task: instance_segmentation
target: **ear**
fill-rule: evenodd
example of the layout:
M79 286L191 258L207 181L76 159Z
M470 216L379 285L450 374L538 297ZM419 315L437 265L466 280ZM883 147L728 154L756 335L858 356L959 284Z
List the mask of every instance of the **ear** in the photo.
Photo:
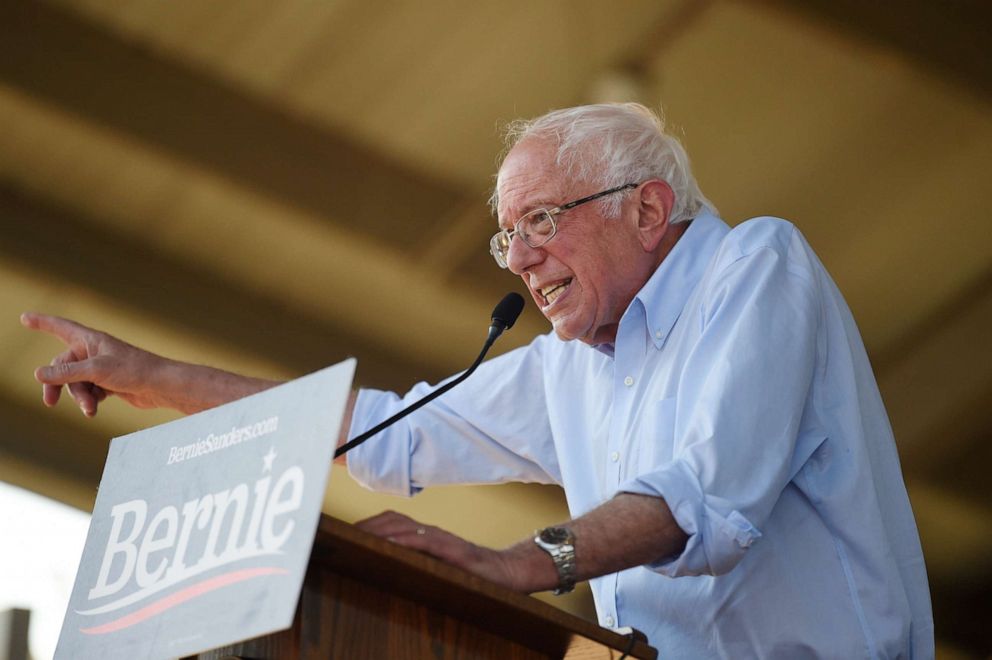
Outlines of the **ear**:
M671 188L666 182L657 179L646 181L641 185L637 221L637 231L639 240L645 252L653 252L657 248L668 229L670 215L674 205L674 194Z

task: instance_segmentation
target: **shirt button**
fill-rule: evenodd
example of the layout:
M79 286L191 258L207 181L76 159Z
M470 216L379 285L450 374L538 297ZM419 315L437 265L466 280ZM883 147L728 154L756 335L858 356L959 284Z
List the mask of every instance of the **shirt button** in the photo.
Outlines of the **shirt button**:
M615 623L615 619L611 616L607 616L604 621L605 626L608 627L614 627Z
M634 379L630 376L628 376L624 378L624 385L628 387L632 386L634 383Z
M617 452L613 452L610 456L611 461L616 463L619 459L619 453Z

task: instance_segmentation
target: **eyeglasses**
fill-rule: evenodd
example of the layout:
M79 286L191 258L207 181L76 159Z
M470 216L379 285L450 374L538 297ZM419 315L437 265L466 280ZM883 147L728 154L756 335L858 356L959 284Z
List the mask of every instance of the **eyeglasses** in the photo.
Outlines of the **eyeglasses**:
M514 229L509 231L504 229L496 233L490 240L490 251L500 268L506 269L508 265L508 254L512 238L516 235L528 246L532 248L538 248L549 242L557 234L557 224L555 216L583 204L628 189L635 188L640 184L634 183L628 183L549 209L536 209L522 216L514 225Z

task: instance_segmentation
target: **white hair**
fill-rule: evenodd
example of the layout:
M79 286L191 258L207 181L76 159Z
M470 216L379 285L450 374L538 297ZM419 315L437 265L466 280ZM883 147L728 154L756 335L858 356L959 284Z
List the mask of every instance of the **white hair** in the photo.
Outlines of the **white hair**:
M675 223L691 220L705 207L716 214L716 208L701 192L691 171L688 155L678 140L664 131L664 119L643 105L635 103L607 103L556 110L532 120L516 120L508 124L505 131L506 155L518 142L532 138L546 141L557 146L555 161L565 176L572 180L595 183L604 190L630 183L639 183L652 179L660 179L668 183L674 193L674 205L669 221ZM628 192L605 196L600 202L603 215L610 218L618 217L623 198ZM489 201L494 214L498 205L498 191L494 191Z

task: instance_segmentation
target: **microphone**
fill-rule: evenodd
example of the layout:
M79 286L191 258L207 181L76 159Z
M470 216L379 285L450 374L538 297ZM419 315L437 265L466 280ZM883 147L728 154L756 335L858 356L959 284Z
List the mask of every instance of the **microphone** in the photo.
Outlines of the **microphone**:
M456 378L413 403L384 421L337 448L333 458L338 458L398 421L462 382L476 370L495 341L504 331L512 327L522 311L524 304L523 296L515 292L510 292L494 308L487 338L480 353L472 365L464 372Z
M522 311L525 303L523 298L519 293L511 292L504 297L496 306L491 316L492 323L489 329L489 344L501 335L503 331L511 328Z

